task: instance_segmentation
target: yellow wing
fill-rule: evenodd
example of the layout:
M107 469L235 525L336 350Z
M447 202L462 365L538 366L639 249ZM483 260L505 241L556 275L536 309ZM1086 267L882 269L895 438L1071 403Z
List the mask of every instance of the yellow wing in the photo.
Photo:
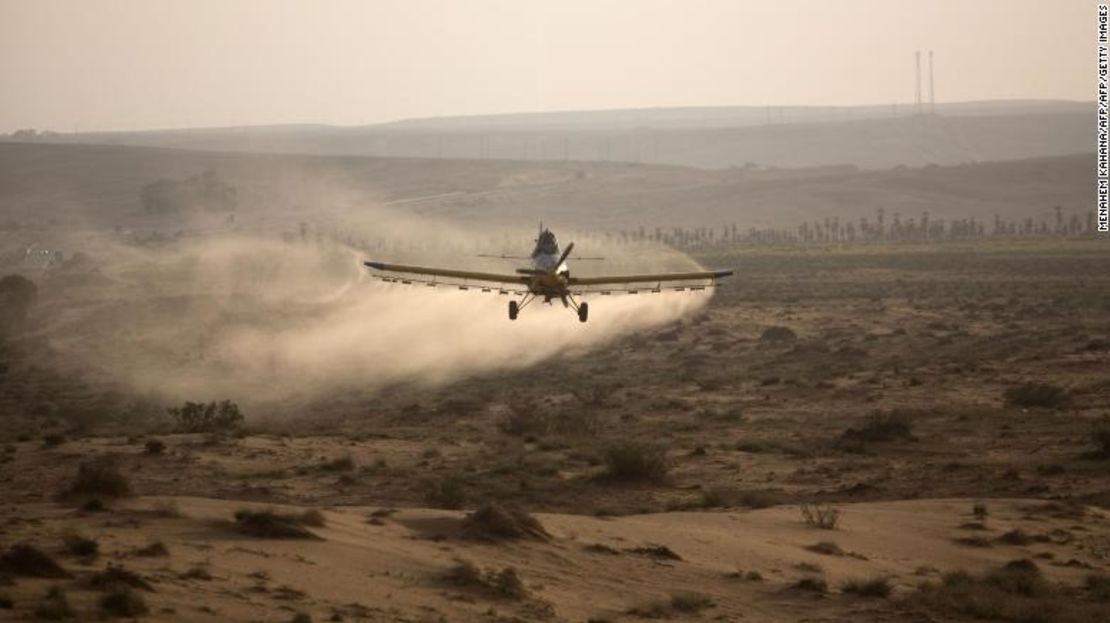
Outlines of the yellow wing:
M735 271L729 270L709 271L678 273L644 274L620 276L582 277L569 277L568 286L615 285L641 283L657 283L683 281L712 280L733 275Z
M501 283L527 284L531 278L526 275L518 275L477 272L408 265L381 263L383 262L364 261L364 265L381 271L458 279L483 281Z

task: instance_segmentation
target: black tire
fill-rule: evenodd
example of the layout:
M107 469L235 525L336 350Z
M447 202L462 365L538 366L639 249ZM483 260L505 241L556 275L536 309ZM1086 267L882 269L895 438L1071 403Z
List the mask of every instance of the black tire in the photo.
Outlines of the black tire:
M580 321L584 323L587 322L588 316L588 303L583 302L579 305L578 312L578 317Z
M515 320L519 313L519 307L517 301L510 301L509 304L509 312L508 310L510 320Z

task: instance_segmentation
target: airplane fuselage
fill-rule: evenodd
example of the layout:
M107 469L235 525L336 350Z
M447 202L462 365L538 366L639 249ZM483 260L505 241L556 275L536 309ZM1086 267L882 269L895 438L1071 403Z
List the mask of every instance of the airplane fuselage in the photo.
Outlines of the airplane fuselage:
M532 267L534 272L529 283L529 291L538 296L543 296L545 302L550 302L552 298L564 299L568 292L568 285L567 278L569 274L569 269L566 262L558 264L561 256L557 253L534 253Z

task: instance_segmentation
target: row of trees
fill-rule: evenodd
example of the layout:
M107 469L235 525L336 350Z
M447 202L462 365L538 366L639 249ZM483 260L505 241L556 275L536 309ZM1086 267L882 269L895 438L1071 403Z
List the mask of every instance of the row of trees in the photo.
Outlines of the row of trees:
M842 219L835 217L806 221L794 227L741 229L735 224L721 227L671 228L648 228L641 226L633 230L603 231L578 230L558 232L563 243L574 241L581 247L653 243L686 249L745 245L850 243L869 242L934 242L994 238L1065 237L1092 236L1096 234L1095 213L1065 215L1061 207L1056 207L1052 219L1038 221L1032 218L1005 220L998 216L990 220L972 217L946 220L933 218L925 211L918 217L903 218L898 212L890 216L880 207L874 218ZM300 222L296 231L282 234L286 242L315 243L335 242L372 252L420 252L429 250L466 254L482 253L519 255L531 250L526 241L503 233L496 237L473 237L462 235L443 235L434 231L420 238L393 239L384 237L366 238L346 233L339 223L323 226Z

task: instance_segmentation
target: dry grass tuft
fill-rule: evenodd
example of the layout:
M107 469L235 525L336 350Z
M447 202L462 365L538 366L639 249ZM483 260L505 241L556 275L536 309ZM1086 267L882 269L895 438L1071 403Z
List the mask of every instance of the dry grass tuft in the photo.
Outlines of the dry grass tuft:
M470 535L480 538L493 540L500 539L526 539L547 540L551 536L538 520L523 510L512 508L506 508L496 503L492 503L481 508L467 516L464 522L467 531Z

